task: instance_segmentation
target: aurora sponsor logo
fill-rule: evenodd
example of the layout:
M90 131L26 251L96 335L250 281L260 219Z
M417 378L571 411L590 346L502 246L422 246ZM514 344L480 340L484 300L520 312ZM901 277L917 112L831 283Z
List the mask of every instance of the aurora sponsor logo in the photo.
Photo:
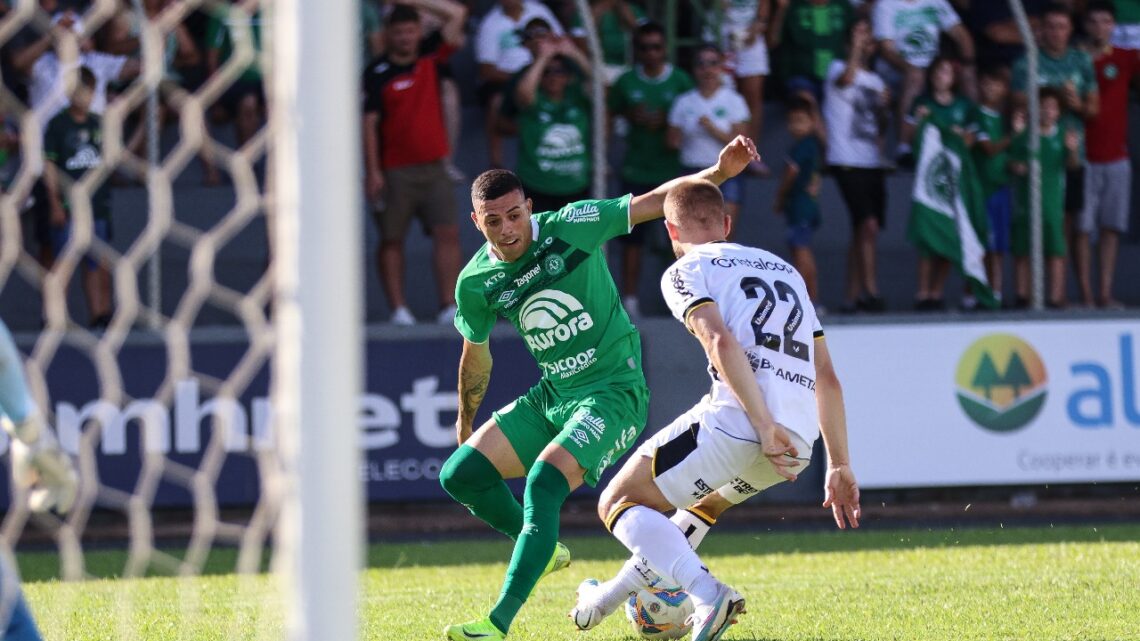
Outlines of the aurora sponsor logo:
M564 292L549 289L545 289L529 297L523 304L519 312L519 324L526 343L533 350L541 351L549 349L557 344L567 342L582 332L588 330L595 325L591 316L576 298Z

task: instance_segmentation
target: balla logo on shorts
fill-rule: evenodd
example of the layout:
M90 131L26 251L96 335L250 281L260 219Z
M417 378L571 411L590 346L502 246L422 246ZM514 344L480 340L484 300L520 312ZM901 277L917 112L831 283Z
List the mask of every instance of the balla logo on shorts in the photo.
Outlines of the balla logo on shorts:
M1047 374L1041 358L1033 347L1019 337L1008 334L990 334L979 339L968 347L959 361L955 378L958 401L966 415L980 427L995 432L1011 432L1026 427L1041 411L1047 395Z
M557 290L545 289L529 297L523 304L519 312L519 321L525 341L532 350L545 350L571 339L583 331L589 330L594 324L591 316L575 297Z

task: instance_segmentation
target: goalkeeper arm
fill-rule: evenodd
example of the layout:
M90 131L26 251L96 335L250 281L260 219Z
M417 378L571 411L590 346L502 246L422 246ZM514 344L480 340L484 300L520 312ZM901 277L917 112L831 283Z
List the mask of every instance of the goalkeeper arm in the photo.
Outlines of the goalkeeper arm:
M61 513L67 512L74 503L77 492L77 476L71 461L61 450L53 432L49 429L39 412L30 401L20 359L13 340L6 326L0 321L0 407L4 414L0 419L0 425L11 438L12 474L16 486L29 491L29 507L36 513L54 509Z

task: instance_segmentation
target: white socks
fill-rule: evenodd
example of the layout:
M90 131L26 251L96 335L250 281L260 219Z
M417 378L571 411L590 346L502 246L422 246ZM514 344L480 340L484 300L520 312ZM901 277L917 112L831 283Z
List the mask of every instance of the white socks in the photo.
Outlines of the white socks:
M689 540L675 524L658 511L642 506L635 506L626 510L613 526L613 534L637 557L643 557L654 570L673 581L688 592L699 603L708 603L716 598L718 585L689 544Z
M635 554L626 561L617 575L599 586L600 606L606 614L613 612L633 593L642 587L652 585L660 579L660 575L651 568L649 562L639 555ZM691 548L697 549L711 528L706 521L687 510L677 510L669 520L685 535Z

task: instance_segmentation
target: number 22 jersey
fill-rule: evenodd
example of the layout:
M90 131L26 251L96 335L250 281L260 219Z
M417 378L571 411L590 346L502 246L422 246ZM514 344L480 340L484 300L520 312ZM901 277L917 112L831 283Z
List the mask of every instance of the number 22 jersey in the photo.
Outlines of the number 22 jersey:
M824 335L802 277L789 263L769 252L728 242L717 242L695 246L662 275L661 289L672 314L688 327L688 315L703 305L716 305L728 329L744 348L750 364L774 419L810 443L819 436L819 420L815 392L814 339ZM708 367L713 386L702 402L712 406L742 408L730 389L710 363Z

